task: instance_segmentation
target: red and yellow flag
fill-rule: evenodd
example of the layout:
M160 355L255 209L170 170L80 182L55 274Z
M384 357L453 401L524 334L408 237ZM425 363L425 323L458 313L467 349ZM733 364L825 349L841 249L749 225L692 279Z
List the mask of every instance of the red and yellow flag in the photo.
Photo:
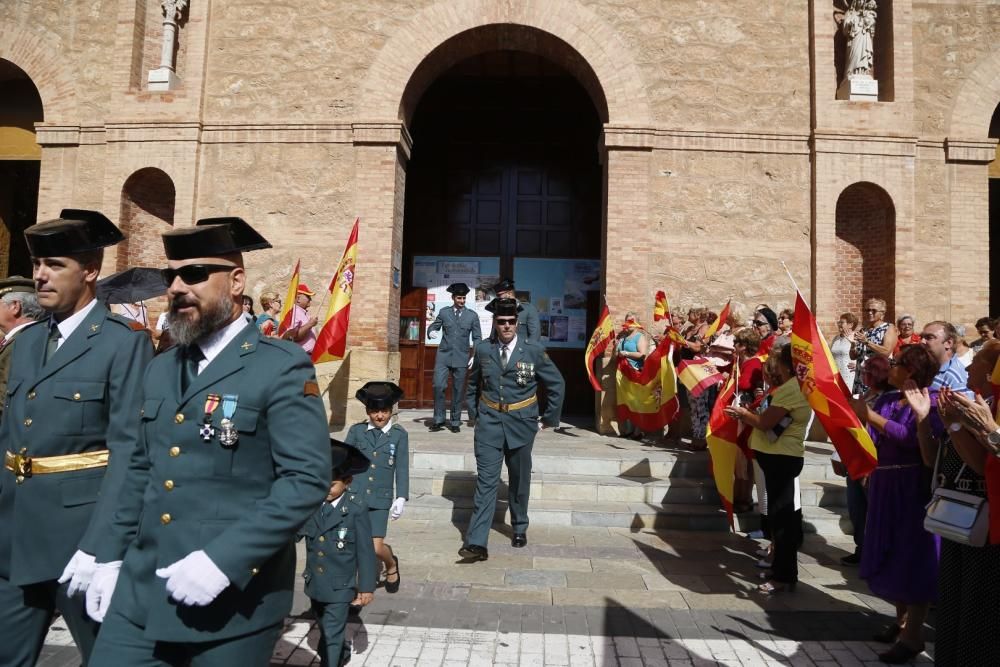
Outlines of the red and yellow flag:
M739 422L725 414L724 408L734 404L738 382L738 375L734 372L726 382L714 405L706 432L712 474L731 528L735 530L733 511L736 465L738 459L740 426Z
M342 258L337 271L329 286L330 300L327 310L325 322L318 336L312 354L312 361L316 363L340 360L346 356L346 346L354 279L356 274L356 265L359 224L359 217L355 222Z
M664 319L669 320L669 307L666 295L664 291L661 290L656 292L653 313L653 321L656 322Z
M987 456L984 474L987 490L987 498L992 507L1000 508L1000 459L995 456ZM993 389L994 400L995 420L1000 420L1000 359L999 357L991 374L990 382ZM991 544L1000 544L1000 511L994 511L989 514L990 521L989 536Z
M731 306L731 299L729 299L713 323L710 324L704 336L706 340L715 335L723 324L728 320Z
M641 369L634 369L625 358L620 357L616 377L616 388L617 416L620 421L628 420L640 430L649 432L661 429L676 418L679 413L679 402L676 385L676 374L671 357L672 343L669 338L665 338L653 352L647 356Z
M291 276L287 293L278 317L279 322L278 331L279 336L283 335L291 326L293 311L295 304L300 277L300 260L297 260Z
M792 352L795 371L801 390L826 431L853 479L858 479L870 473L877 464L877 455L872 439L848 403L849 393L838 370L825 340L818 330L816 321L801 295L797 293L791 337Z
M712 362L703 357L695 357L691 359L681 361L677 368L679 380L688 390L692 397L697 397L707 389L723 381L724 375L715 368Z
M602 310L596 327L588 343L585 353L585 361L588 377L592 386L595 391L601 391L601 386L594 373L594 361L602 354L614 337L614 326L607 305L605 305Z

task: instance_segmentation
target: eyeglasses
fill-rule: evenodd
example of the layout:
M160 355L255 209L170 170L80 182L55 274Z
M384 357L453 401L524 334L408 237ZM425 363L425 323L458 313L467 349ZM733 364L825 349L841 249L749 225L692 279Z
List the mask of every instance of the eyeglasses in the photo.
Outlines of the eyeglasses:
M516 324L517 320L516 318L495 318L496 324L500 326L512 326Z
M765 320L763 321L754 321L754 325L759 327L760 326L768 325L769 327L769 322Z
M178 276L186 285L193 285L206 281L212 273L227 271L231 271L239 267L232 265L210 264L193 264L180 267L176 269L167 268L161 270L161 275L168 286L170 286Z
M874 313L883 312L882 310L874 308L867 308L863 310L865 311L863 312Z

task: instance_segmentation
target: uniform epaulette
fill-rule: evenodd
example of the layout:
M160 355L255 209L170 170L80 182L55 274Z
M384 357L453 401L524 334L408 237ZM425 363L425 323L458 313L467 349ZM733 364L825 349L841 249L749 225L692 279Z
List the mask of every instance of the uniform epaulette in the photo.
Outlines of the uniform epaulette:
M147 328L139 322L122 316L116 313L108 313L106 320L114 322L127 328L131 331L142 332L149 332Z
M269 346L278 349L287 354L295 354L295 350L302 351L302 348L297 344L280 338L261 335L259 338L259 344Z

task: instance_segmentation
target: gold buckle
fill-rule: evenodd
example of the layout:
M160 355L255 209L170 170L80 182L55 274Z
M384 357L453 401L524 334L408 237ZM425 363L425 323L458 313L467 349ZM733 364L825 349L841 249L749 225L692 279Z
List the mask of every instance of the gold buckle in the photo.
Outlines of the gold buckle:
M509 413L510 404L501 402L498 405L498 410L503 413Z
M21 484L27 478L32 477L32 458L27 455L27 449L22 447L21 451L13 456L13 471L15 475L16 483Z

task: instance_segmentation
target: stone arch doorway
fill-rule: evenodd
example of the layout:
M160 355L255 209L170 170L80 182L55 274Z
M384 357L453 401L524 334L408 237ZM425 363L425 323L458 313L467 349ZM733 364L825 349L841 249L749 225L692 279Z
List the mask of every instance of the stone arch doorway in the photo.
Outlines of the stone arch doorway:
M36 141L34 123L44 121L43 105L38 89L27 73L10 61L0 58L0 221L0 275L31 275L31 263L23 236L24 229L35 222L37 213L41 150Z
M491 285L496 276L513 276L521 296L540 309L543 342L567 380L566 414L593 414L593 397L579 359L600 308L600 278L604 208L599 142L608 111L602 88L584 59L563 41L526 26L505 26L497 32L488 27L471 30L440 46L416 69L403 97L400 113L408 119L413 148L407 170L402 250L404 295L425 286L420 274L432 258L467 258L479 267L479 288ZM423 349L418 369L413 369L405 342L400 350L404 381L422 375L418 390L423 408L432 402L433 345ZM478 300L485 302L493 295L480 291Z
M886 320L892 320L895 316L895 208L889 194L879 186L868 182L858 182L847 187L841 193L836 204L835 285L835 307L833 318L844 312L852 312L860 316L865 301L870 298L884 299L887 304Z
M138 170L130 175L123 185L119 215L119 224L127 238L119 247L117 252L116 271L133 266L159 267L165 265L160 234L171 228L174 222L176 191L172 179L163 171L157 168L149 167Z

